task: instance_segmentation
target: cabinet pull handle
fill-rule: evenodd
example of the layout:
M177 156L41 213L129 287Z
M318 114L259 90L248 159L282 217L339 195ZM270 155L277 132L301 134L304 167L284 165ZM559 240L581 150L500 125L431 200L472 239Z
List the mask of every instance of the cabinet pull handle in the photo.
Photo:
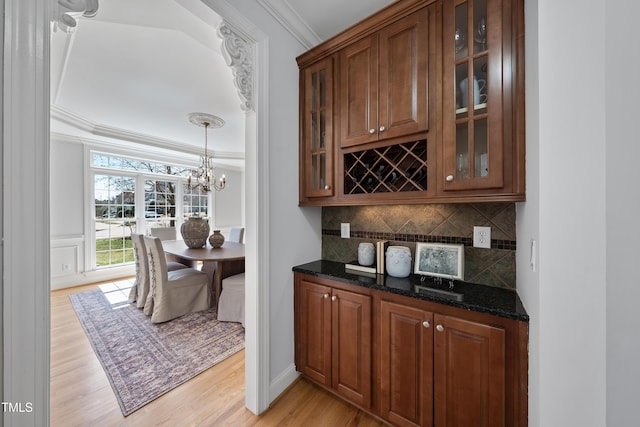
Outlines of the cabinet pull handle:
M447 175L446 177L446 181L448 182L452 182L454 180L454 176L452 175Z
M337 296L335 295L334 294L331 298L332 301L336 301L337 300Z
M371 128L370 130L369 128L369 133L372 134L373 134L377 131L373 128Z
M379 130L380 132L384 132L385 130L385 126L380 126Z
M429 328L430 327L430 323L429 321L425 321L424 320L423 325L425 328Z
M442 332L444 331L444 327L440 324L439 323L436 327L436 329L438 332Z
M323 293L323 298L326 299L329 297L329 294L325 293L324 295Z
M328 184L324 186L325 191L326 190L330 190L331 188L332 187Z

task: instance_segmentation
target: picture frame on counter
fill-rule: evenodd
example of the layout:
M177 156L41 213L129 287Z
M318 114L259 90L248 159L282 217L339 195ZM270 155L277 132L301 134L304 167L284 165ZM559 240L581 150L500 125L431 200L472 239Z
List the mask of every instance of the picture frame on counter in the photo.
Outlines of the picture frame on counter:
M464 245L460 244L428 243L416 243L416 249L414 269L415 274L464 280Z

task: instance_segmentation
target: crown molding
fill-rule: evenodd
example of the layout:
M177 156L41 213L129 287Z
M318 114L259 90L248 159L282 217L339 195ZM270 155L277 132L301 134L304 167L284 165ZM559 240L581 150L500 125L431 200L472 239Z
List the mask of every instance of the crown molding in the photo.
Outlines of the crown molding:
M86 118L61 107L52 104L50 108L50 113L51 119L53 119L95 136L108 138L120 141L130 142L181 153L187 153L199 156L201 154L201 150L186 143L148 135L114 127L104 125L96 123ZM240 152L220 151L213 150L212 152L215 159L222 160L245 160L245 154ZM100 140L100 145L121 145L115 142ZM71 138L77 138L77 141L90 141L90 138L76 137ZM60 136L65 134L56 133L52 132L52 135Z
M79 136L56 132L50 132L50 141L54 142L69 143L83 145L89 149L110 154L126 156L147 160L152 160L160 162L167 160L167 156L170 155L173 163L184 166L193 166L198 164L201 153L189 152L183 150L179 152L175 151L167 152L167 150L159 147L138 144L134 145L127 141L105 141L101 139L96 139L84 136ZM221 169L244 172L246 167L233 165L218 161L223 159L218 156L214 160L214 166Z
M307 49L314 47L323 41L307 24L295 10L291 6L286 0L257 0L258 3L270 14Z

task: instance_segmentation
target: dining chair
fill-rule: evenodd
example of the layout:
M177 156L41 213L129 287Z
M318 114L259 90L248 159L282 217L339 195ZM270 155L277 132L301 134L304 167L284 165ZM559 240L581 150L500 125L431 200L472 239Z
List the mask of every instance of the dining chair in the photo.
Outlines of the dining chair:
M172 271L168 271L161 240L157 237L151 236L143 236L147 251L150 281L150 289L144 309L145 314L151 315L151 322L156 323L165 322L189 313L205 310L210 307L209 298L209 282L207 274L192 268L186 268Z
M150 229L150 235L153 236L158 237L162 240L176 240L177 234L176 227L154 227Z
M230 230L229 240L230 242L243 243L244 229L244 227L232 227Z
M240 322L244 328L245 310L245 273L240 273L226 278L222 280L222 290L218 301L217 320L221 321Z
M136 307L140 308L144 308L150 288L150 280L149 273L148 258L144 240L142 234L132 233L131 240L133 245L136 276L135 282L130 291L129 299L136 303ZM187 268L186 265L176 262L166 262L167 270L172 271Z

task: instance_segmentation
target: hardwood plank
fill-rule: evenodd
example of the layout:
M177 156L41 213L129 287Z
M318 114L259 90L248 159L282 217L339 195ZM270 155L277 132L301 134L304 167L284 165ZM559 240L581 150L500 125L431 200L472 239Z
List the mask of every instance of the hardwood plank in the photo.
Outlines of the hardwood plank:
M297 426L301 425L328 426L380 426L385 424L306 380L298 380L273 403L271 408L258 417L244 407L244 351L239 352L150 403L127 417L123 417L110 384L86 336L69 300L69 294L96 289L101 283L66 289L51 292L51 398L50 425L67 427L156 426L176 427L196 425L209 426Z

